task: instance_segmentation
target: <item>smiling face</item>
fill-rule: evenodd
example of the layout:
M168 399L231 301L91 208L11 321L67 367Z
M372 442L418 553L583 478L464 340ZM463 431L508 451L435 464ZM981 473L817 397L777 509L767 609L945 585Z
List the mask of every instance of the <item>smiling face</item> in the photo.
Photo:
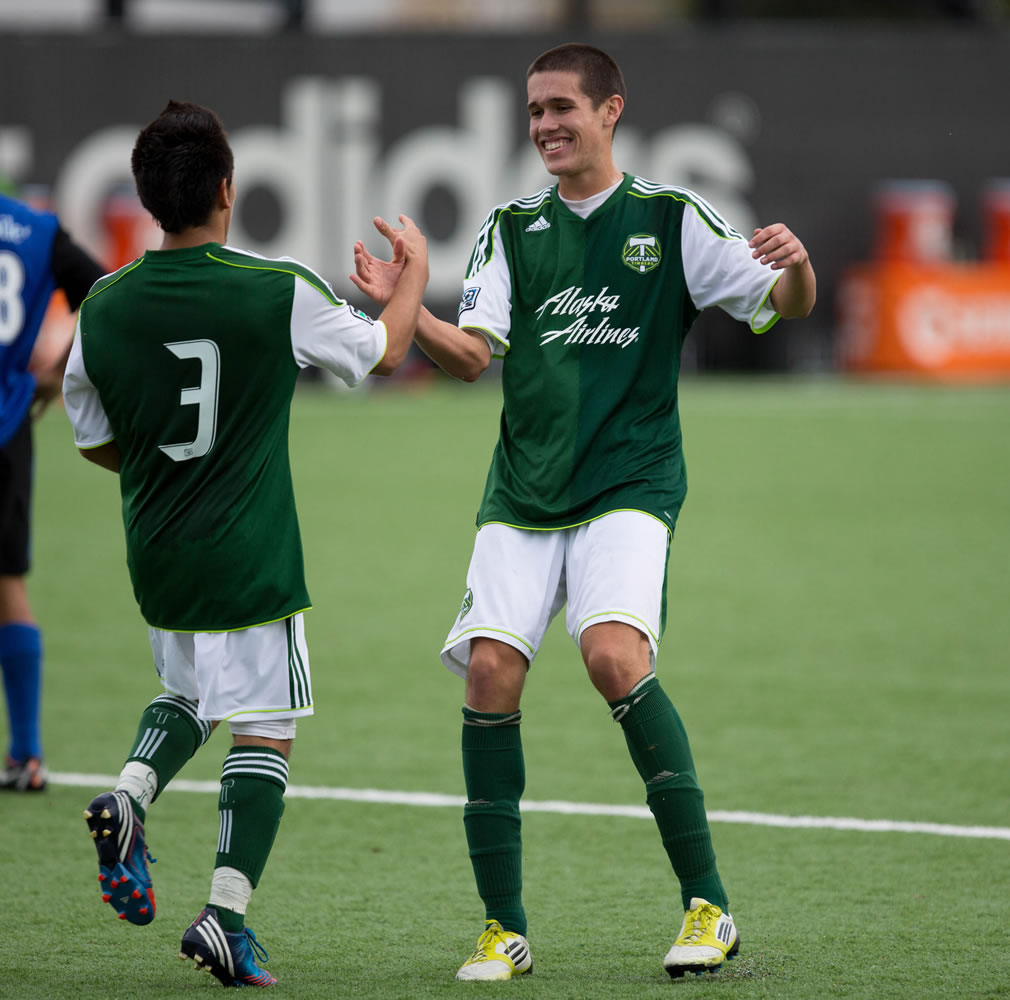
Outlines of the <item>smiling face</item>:
M594 108L592 100L583 92L578 73L565 71L546 71L531 74L527 82L531 139L538 150L548 171L558 177L561 194L572 199L586 198L610 186L620 177L612 158L612 142L614 127L623 109L623 99L616 94L607 98Z

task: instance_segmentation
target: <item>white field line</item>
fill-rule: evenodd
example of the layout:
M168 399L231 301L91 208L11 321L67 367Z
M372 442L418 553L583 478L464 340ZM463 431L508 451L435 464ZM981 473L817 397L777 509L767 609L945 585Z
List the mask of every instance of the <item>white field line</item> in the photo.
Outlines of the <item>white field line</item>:
M951 837L1005 840L1010 841L1010 827L963 826L947 824L835 817L792 816L740 811L713 810L708 813L709 821L773 827L891 833L917 833ZM465 797L433 793L288 785L285 797L425 807L463 807ZM613 805L556 801L522 801L521 811L571 815L588 815L651 819L652 815L647 806ZM53 784L104 789L115 787L116 776L75 773L51 773L49 779ZM217 781L195 781L175 779L167 791L219 794L220 786Z

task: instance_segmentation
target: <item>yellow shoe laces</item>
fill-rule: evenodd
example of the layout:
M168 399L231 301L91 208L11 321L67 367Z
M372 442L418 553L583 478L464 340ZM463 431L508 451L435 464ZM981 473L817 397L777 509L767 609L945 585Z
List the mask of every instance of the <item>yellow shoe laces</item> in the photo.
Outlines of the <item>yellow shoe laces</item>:
M717 921L719 912L717 907L713 904L705 903L686 913L685 920L685 928L676 944L694 944L707 933L712 922Z

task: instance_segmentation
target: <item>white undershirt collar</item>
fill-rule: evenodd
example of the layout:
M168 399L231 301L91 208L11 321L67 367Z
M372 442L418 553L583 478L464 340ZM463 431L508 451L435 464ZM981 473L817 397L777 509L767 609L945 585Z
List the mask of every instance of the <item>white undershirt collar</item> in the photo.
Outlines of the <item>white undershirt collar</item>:
M623 176L611 186L583 200L570 200L561 196L559 190L559 196L564 204L575 214L584 219L602 205L617 189L623 182Z

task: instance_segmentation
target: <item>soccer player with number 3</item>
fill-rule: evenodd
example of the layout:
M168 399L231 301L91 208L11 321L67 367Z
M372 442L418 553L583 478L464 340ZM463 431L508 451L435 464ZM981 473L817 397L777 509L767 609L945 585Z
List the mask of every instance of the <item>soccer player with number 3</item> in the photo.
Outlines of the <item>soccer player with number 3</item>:
M522 898L520 800L526 782L519 725L522 688L549 622L567 604L566 626L581 653L590 679L619 723L680 887L683 921L663 964L672 977L716 969L739 949L739 937L718 871L703 799L683 723L656 676L655 661L664 627L667 558L686 483L676 396L682 342L701 309L717 305L761 334L782 317L805 317L815 302L815 277L802 243L780 222L756 230L749 240L734 231L711 205L688 189L651 182L616 169L612 138L626 102L621 70L607 54L589 45L566 44L540 55L527 71L530 136L557 185L493 208L478 236L464 283L458 325L440 321L422 307L415 339L446 372L471 382L501 356L504 401L500 433L477 518L478 527L462 605L441 653L445 665L465 678L462 736L466 837L487 926L457 976L461 980L507 979L533 969ZM379 303L387 302L401 265L378 259L357 243L355 284ZM393 243L400 230L377 218L376 227Z
M289 756L298 718L314 713L302 614L309 606L288 456L289 410L299 372L308 365L323 366L351 387L371 373L390 375L407 355L428 275L426 241L408 218L392 252L400 277L378 320L351 309L316 272L289 258L269 259L225 245L235 196L232 152L217 114L197 105L173 102L141 132L131 154L140 199L166 233L161 246L100 281L82 305L63 389L76 443L86 459L119 474L129 571L165 692L147 705L115 790L98 795L84 813L98 852L102 897L128 922L144 925L156 916L144 829L148 807L221 721L227 721L234 741L222 768L217 852L207 905L183 935L180 953L227 985L273 986L275 978L256 963L267 958L244 922L246 908L266 864L283 811Z

